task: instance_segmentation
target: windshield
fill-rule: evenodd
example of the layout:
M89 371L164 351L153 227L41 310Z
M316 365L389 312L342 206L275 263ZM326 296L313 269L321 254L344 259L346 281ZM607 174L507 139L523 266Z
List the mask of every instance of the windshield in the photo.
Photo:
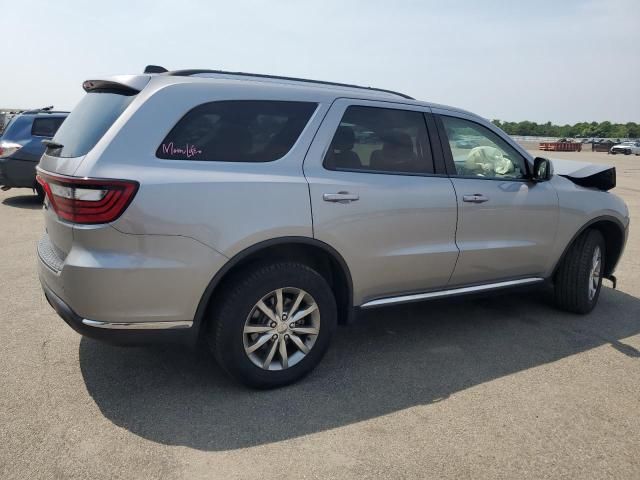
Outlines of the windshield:
M136 96L110 90L108 91L92 91L85 96L68 116L52 140L64 147L56 149L49 149L48 155L63 157L77 157L86 155L97 143L115 121L132 101Z

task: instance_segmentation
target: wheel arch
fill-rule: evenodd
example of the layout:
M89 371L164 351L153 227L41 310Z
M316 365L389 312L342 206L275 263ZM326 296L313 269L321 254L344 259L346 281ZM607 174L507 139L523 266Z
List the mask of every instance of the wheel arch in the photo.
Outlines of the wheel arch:
M254 263L265 260L264 258L300 261L316 269L328 282L334 293L338 309L338 323L349 323L352 319L354 314L353 301L353 285L350 271L343 257L331 246L321 241L308 237L297 237L291 236L271 239L260 242L245 249L233 256L211 279L200 300L194 318L194 326L200 333L206 320L206 314L215 297L215 292L220 290L231 276Z
M591 220L582 226L574 235L563 251L553 270L551 278L554 278L559 267L577 238L588 229L594 229L600 231L605 240L605 266L604 275L612 275L624 249L626 242L626 229L620 220L615 217L608 215L602 215Z

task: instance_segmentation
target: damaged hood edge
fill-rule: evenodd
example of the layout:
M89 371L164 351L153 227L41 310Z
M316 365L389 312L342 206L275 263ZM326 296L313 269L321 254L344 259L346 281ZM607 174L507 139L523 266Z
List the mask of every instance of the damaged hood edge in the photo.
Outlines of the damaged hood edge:
M555 174L562 176L581 186L591 188L596 188L605 191L613 189L616 185L616 170L614 166L569 160L551 159Z

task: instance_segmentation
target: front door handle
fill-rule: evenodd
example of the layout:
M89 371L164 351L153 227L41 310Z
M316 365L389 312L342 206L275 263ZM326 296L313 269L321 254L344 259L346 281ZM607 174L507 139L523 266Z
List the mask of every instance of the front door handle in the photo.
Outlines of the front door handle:
M486 202L490 199L484 195L480 194L472 194L470 195L465 195L463 196L463 200L464 202L475 203L482 203Z
M327 193L323 194L323 200L329 202L343 203L347 203L359 200L359 194L352 194L345 191L341 191L337 193Z

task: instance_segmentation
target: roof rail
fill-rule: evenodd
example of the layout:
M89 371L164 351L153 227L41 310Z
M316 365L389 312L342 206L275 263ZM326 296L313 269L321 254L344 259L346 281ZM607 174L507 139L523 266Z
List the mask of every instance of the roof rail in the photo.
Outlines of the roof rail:
M292 77L280 76L264 74L259 74L240 72L234 72L218 70L200 69L190 69L186 70L169 71L165 73L166 75L177 76L189 76L206 73L231 75L249 77L270 79L290 81L300 82L324 85L362 89L387 93L399 96L406 99L414 100L414 98L408 95L394 91L385 89L348 84L333 82L307 79Z

